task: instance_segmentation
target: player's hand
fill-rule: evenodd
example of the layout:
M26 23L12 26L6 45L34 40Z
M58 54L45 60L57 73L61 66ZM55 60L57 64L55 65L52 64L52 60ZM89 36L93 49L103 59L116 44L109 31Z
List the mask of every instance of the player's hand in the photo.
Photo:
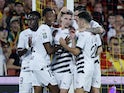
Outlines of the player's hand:
M53 37L55 37L57 32L58 32L58 30L54 30L52 34Z
M68 44L70 43L70 36L66 36L65 40L67 45Z
M75 28L71 26L70 26L69 30L70 34L70 39L74 39L76 35L75 32Z
M70 31L70 39L75 39L76 36L75 31Z
M65 46L66 44L66 43L65 39L61 38L60 37L59 42L61 46Z

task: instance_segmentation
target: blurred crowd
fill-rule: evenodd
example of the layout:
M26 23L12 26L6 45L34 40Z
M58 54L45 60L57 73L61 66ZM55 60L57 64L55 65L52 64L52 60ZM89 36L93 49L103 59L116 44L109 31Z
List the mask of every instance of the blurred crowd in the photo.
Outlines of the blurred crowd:
M93 18L93 20L97 21L105 30L104 34L103 32L101 39L102 37L104 51L101 55L101 63L102 75L124 75L124 11L124 0L74 0L74 9L77 7L82 6L82 8L88 11L89 11ZM18 39L20 32L28 28L28 24L27 15L31 10L32 12L32 0L0 0L0 76L10 75L14 75L18 76L20 71L21 61L16 51L17 47ZM47 7L52 8L54 11L56 15L56 20L59 13L62 7L66 5L66 0L38 0L42 3L39 5L41 5L40 9L36 9L41 13L42 16L42 10ZM56 27L58 26L57 20L53 26Z

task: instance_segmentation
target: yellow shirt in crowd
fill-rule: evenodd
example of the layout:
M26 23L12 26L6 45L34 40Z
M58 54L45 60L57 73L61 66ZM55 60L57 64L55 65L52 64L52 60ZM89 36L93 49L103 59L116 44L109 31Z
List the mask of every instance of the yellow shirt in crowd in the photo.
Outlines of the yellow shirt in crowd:
M115 60L115 59L111 57L108 59L111 63L112 61L112 64L114 68L117 72L124 72L124 60L123 59Z

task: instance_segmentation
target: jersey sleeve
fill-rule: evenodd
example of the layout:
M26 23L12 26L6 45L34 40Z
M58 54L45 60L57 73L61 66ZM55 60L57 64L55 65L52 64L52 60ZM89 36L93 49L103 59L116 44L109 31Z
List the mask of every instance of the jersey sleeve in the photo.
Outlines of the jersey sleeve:
M102 27L99 23L93 20L90 22L91 27L93 28Z
M41 34L43 43L51 42L52 38L52 34L50 33L52 33L50 28L46 26L42 27L42 36Z
M24 34L22 33L20 33L18 42L17 47L18 48L25 48L24 38Z
M102 46L102 42L99 34L96 35L97 40L97 44L98 48L100 46Z
M76 47L82 49L84 48L85 44L87 38L86 35L82 34L79 34L78 37Z

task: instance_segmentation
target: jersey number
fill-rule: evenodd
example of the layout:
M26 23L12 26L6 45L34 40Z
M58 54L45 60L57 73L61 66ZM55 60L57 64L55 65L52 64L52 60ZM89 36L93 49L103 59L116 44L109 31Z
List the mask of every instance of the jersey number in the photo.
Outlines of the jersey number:
M95 58L97 55L97 45L95 43L91 48L91 58Z

